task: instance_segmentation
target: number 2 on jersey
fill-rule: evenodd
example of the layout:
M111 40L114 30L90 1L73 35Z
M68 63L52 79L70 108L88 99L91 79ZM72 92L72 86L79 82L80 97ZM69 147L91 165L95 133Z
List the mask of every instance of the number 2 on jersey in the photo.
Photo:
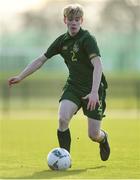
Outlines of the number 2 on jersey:
M72 60L73 61L77 61L76 55L74 51L71 51L72 55L71 61Z

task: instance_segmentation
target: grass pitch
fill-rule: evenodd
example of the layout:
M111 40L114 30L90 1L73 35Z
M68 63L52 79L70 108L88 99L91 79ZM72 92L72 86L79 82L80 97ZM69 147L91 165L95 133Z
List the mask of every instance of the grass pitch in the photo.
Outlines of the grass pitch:
M46 163L46 156L51 149L58 146L56 131L58 125L56 113L57 114L56 110L51 112L46 110L46 112L37 112L32 111L30 116L25 116L26 112L16 112L14 116L4 118L0 120L0 126L1 130L0 139L0 178L3 179L69 179L102 179L106 178L115 179L119 178L122 179L136 179L140 178L140 136L139 132L140 122L136 119L119 119L111 117L104 119L102 125L103 129L107 130L109 134L109 139L111 147L111 155L109 160L105 162L100 160L98 144L92 142L87 136L87 123L85 118L80 111L72 120L70 125L72 136L72 145L71 149L72 163L72 168L66 171L53 171L49 169Z

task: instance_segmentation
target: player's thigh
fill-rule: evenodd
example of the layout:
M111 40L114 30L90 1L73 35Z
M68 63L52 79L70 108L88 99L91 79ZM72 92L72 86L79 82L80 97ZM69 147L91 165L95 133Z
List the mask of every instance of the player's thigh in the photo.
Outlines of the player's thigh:
M59 119L66 121L69 121L72 117L77 111L78 110L78 106L73 102L70 100L64 99L60 102L59 109L59 114L58 112L59 116Z

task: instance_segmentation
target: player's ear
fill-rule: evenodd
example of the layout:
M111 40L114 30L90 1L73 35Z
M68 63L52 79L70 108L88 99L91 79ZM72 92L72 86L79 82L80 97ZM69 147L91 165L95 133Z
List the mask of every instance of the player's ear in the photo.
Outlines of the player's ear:
M81 17L81 25L83 22L83 17Z
M67 18L68 17L64 16L64 23L67 24Z

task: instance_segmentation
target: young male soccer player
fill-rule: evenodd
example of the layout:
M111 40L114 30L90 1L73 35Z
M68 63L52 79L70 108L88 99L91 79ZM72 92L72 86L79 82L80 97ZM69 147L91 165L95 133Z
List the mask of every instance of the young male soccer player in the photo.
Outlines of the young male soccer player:
M102 119L106 104L105 103L106 92L107 84L104 74L102 72L102 68L100 54L95 38L86 30L84 30L80 27L83 21L83 10L81 6L77 4L72 4L64 8L64 23L66 24L68 31L64 34L60 36L53 42L45 53L35 60L30 64L17 76L11 77L9 80L9 85L18 83L41 67L48 59L55 55L60 54L64 59L64 61L69 71L69 76L65 85L63 93L60 99L59 116L59 127L57 131L57 134L60 147L67 149L70 153L71 138L69 126L70 121L75 113L82 107L83 113L87 116L88 128L88 135L91 140L99 143L100 152L100 156L103 161L106 161L109 157L110 153L110 149L108 141L106 132L100 129Z

